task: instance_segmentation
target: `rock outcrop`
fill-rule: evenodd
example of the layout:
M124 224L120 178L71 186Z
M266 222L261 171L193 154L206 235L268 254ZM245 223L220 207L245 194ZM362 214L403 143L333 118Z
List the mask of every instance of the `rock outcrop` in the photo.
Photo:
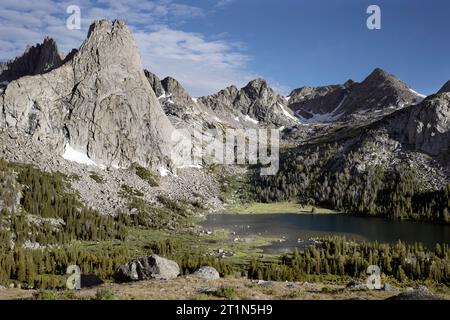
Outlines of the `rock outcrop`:
M12 81L28 75L36 75L48 72L62 65L64 60L58 50L56 43L53 39L46 37L43 42L43 43L28 47L22 55L14 59L3 64L0 68L0 82L10 82Z
M147 70L144 70L144 73L148 81L154 92L158 98L163 97L165 93L165 91L163 87L160 79L154 74Z
M385 127L393 138L399 141L412 146L416 149L432 155L446 154L450 149L450 93L443 93L437 95L431 96L424 100L421 104L404 109L395 113L381 121L380 126Z
M231 123L234 121L240 122L250 127L259 125L275 127L287 126L292 125L297 123L297 119L293 116L292 111L287 108L287 101L282 97L274 92L274 90L268 86L267 82L263 79L255 79L241 89L237 89L235 86L231 86L215 94L200 98L199 101L215 112L220 117Z
M215 268L207 266L204 266L195 271L194 275L201 278L208 280L215 280L220 278L220 274L219 273Z
M120 282L125 282L138 281L152 279L168 280L176 278L180 273L180 269L177 263L174 261L163 258L157 255L151 255L138 258L120 267L115 276L115 279Z
M439 93L443 93L450 92L450 81L449 81L437 92Z
M380 110L391 107L396 108L416 103L416 102L421 101L417 94L412 91L409 86L399 79L381 69L377 68L361 83L356 83L351 86L351 91L346 100L342 106L342 110L345 116L361 110L366 112Z
M175 79L171 77L167 77L161 80L154 74L146 70L145 73L148 81L157 95L158 99L162 106L164 111L169 118L171 122L176 128L183 129L187 129L191 131L196 130L200 130L204 128L209 128L216 127L220 121L214 113L189 95L182 85Z
M395 296L391 297L385 300L441 300L440 296L435 295L429 291L426 287L420 285L418 289L408 290Z
M289 106L303 122L324 122L332 120L340 115L338 108L344 100L344 98L349 94L349 89L355 82L349 81L342 85L333 85L314 88L310 87L303 87L292 91L289 96ZM314 117L319 114L319 119Z
M17 130L29 134L33 139L50 142L56 152L62 154L67 143L75 150L84 154L100 165L125 167L135 162L145 166L159 166L170 153L171 147L171 135L174 129L164 112L144 73L137 47L127 27L120 21L101 20L92 23L87 37L78 51L72 53L73 57L63 65L47 73L29 77L23 77L11 82L0 97L3 111L0 121L0 128Z

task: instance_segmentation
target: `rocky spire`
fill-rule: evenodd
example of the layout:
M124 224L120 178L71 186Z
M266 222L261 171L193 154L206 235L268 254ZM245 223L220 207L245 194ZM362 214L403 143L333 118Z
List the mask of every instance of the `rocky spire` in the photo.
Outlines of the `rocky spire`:
M154 92L158 98L163 96L165 92L164 88L163 87L161 81L158 76L147 70L144 70L145 75L148 81Z
M142 165L161 165L171 154L171 135L174 129L162 109L144 73L138 49L128 28L120 21L99 20L91 25L87 38L69 62L41 76L21 78L9 84L3 95L4 116L0 120L0 127L14 128L31 135L36 139L56 144L61 153L65 143L70 143L72 148L85 154L98 164L126 167L135 161Z
M450 92L450 81L449 81L437 92L440 93Z
M28 47L22 55L4 64L3 71L0 70L0 83L5 81L10 82L24 76L42 74L50 71L62 65L63 60L58 50L56 42L52 38L46 37L42 43L34 46Z

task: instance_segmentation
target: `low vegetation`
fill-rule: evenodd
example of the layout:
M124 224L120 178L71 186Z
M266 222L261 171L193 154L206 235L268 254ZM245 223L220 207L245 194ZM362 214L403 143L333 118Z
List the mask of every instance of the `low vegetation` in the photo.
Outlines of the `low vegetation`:
M448 285L450 278L450 250L447 244L437 244L434 250L425 249L421 244L409 245L399 242L394 245L374 243L358 243L337 237L323 240L319 245L310 247L302 251L297 251L283 256L275 263L265 264L255 259L251 262L248 272L249 278L282 281L300 281L311 275L327 275L346 276L365 279L367 277L366 270L369 265L378 265L383 275L393 278L400 282L413 281L431 281Z
M318 208L314 206L310 205L305 205L299 204L292 202L276 202L274 203L252 203L235 206L230 207L227 211L239 214L284 214L289 213L304 214L308 213L329 214L333 214L338 212L333 210L324 208Z
M131 169L135 171L136 175L146 182L152 187L157 187L160 185L159 176L158 174L150 170L136 164L133 164L131 168Z
M101 184L105 183L104 179L101 176L94 172L90 172L90 175L89 175L91 179L92 179L97 183Z
M208 265L216 268L222 276L242 276L252 279L287 281L330 281L335 282L364 277L368 265L379 265L384 276L402 283L415 282L430 282L447 286L450 276L450 251L447 244L438 245L432 251L418 244L410 246L400 242L395 245L372 243L356 243L343 238L328 238L314 246L279 257L261 253L260 246L271 240L256 237L250 241L232 241L228 232L217 232L200 236L186 210L188 204L177 202L162 196L158 200L165 206L159 207L134 194L128 195L129 213L119 213L115 217L103 216L81 204L76 193L71 190L67 177L59 173L45 173L31 166L12 164L0 161L0 194L1 198L0 229L0 247L2 254L0 261L0 284L7 286L13 284L28 288L63 288L67 279L66 268L70 265L78 265L84 274L95 274L104 280L112 280L118 267L136 257L146 254L154 253L177 261L184 275L190 274L201 266ZM243 209L242 212L292 211L319 212L323 210L310 204L301 206L291 202L276 205L254 204ZM222 288L215 292L214 297L230 299L236 298L232 289ZM35 298L40 299L58 299L63 297L41 290ZM113 299L114 295L107 292L94 298Z

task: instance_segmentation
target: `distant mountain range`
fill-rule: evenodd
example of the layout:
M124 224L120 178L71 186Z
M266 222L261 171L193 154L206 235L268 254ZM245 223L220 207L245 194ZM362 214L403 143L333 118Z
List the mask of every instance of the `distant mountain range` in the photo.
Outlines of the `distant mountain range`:
M137 47L127 26L121 21L100 20L93 23L83 44L66 56L61 55L54 40L46 38L43 43L27 48L23 55L0 65L0 103L2 110L0 117L1 134L7 139L18 136L39 147L39 152L61 157L69 150L80 154L102 168L128 168L134 164L160 171L163 176L181 166L181 162L173 157L173 142L170 138L176 128L202 127L223 130L227 128L274 128L281 132L283 146L300 150L305 146L321 146L324 142L338 144L342 147L334 166L325 168L331 173L334 169L338 174L343 167L365 171L376 164L392 170L395 163L413 164L426 181L424 188L439 189L449 181L450 111L450 81L437 93L428 97L418 93L398 78L380 69L376 69L362 82L348 81L342 84L319 87L303 87L293 90L288 97L279 96L264 79L255 79L242 88L231 86L209 96L193 98L176 79L169 77L161 80L149 70L144 70ZM5 153L11 158L22 161L21 145L17 144ZM360 153L363 157L351 165L337 165L345 162L344 155Z

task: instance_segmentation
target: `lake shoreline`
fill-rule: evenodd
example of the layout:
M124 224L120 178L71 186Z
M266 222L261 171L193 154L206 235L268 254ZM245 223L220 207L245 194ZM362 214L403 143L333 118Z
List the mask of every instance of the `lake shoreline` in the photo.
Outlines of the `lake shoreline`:
M298 246L302 247L307 242L319 238L331 236L343 236L358 241L386 243L394 244L400 240L410 244L421 243L427 247L432 248L437 244L450 244L450 228L440 225L419 223L412 221L395 221L377 217L371 218L338 214L330 214L303 212L252 213L248 210L243 213L230 212L208 215L198 223L203 229L212 230L218 228L228 230L237 238L247 237L252 235L274 238L280 240L267 247L281 247L285 245L292 249Z
M215 214L342 214L341 212L334 210L326 208L309 205L303 205L298 203L286 201L285 202L263 203L254 202L231 206L220 212Z

